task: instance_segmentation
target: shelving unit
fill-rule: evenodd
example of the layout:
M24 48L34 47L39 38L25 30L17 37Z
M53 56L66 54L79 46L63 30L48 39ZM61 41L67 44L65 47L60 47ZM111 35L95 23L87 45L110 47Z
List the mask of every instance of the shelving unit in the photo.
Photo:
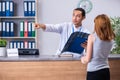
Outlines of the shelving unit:
M24 48L26 48L25 46L26 46L24 42L29 42L31 41L31 45L33 45L35 47L28 47L30 46L29 43L27 43L27 48L33 48L37 48L37 31L34 29L32 24L34 23L32 22L37 22L37 0L0 0L1 5L3 1L4 2L11 1L13 2L14 10L13 9L14 15L12 16L2 16L1 14L0 18L0 22L13 22L14 26L14 36L6 36L0 35L0 38L5 39L8 41L7 46L7 48L22 48L20 47L9 47L12 45L9 43L13 42L14 43L15 41L17 46L17 42L21 42L22 41L24 43ZM35 32L35 36L30 36L29 37L28 33L27 33L28 36L27 37L25 36L20 36L20 30L21 30L20 26L20 22L27 22L27 31L28 32L28 28L28 24L31 23L32 28ZM25 11L24 8L25 10L24 3L25 1L28 2L27 5L28 3L27 7L28 6L30 1L31 6L32 5L32 1L35 2L35 7L34 5L35 12L35 16L31 15L33 16L28 15L30 16L25 16L24 11ZM34 45L32 43L33 41L34 43ZM32 6L31 8L32 11ZM16 44L11 44L14 45ZM3 8L3 5L2 6ZM3 28L3 25L2 26Z

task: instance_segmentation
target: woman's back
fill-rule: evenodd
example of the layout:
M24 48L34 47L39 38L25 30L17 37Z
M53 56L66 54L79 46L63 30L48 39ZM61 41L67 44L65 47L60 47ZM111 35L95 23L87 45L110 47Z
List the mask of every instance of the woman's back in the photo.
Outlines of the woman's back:
M91 61L88 63L88 66L87 71L95 71L105 68L109 68L108 61L108 56L112 47L113 42L111 41L106 41L100 40L100 38L95 34L94 33L95 41L93 43L93 52Z

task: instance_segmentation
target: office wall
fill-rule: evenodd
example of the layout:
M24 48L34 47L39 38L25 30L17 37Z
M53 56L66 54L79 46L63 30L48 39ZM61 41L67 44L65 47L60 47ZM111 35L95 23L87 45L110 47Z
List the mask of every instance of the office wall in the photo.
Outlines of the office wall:
M59 23L68 22L72 21L72 10L77 7L78 4L80 0L38 0L38 22L41 23L50 23L55 24ZM118 8L120 7L119 3L120 5L120 0L91 0L93 5L93 8L91 12L86 15L86 19L83 21L83 25L91 31L89 32L92 32L94 28L93 26L94 24L94 18L99 14L103 14L101 13L107 14L107 15L112 17L116 16L120 16L120 10ZM53 33L45 32L40 29L38 31L38 47L40 50L41 55L54 55L58 47L59 43L59 34Z

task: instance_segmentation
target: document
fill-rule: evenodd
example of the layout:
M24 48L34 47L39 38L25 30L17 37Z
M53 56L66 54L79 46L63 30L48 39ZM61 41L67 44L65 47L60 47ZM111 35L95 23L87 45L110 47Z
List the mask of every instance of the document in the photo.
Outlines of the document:
M86 41L87 41L89 33L88 35L88 33L80 32L76 32L72 33L64 47L61 54L64 52L71 52L75 53L80 54L84 51L84 48L80 45L83 43Z

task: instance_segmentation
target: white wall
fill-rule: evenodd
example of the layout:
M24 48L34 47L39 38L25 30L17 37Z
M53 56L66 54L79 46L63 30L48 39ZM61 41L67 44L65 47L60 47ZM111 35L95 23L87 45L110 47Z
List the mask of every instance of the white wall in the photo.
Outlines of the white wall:
M80 0L38 0L38 22L41 23L50 23L54 24L66 22L70 22L72 19L72 12L74 8L76 8ZM105 13L106 14L109 16L113 17L116 16L120 16L120 10L118 8L120 7L119 3L120 5L120 0L91 0L93 4L93 8L91 12L86 15L86 20L83 21L83 25L87 28L92 32L94 27L93 28L94 22L94 18L99 14ZM40 51L41 55L54 55L58 47L59 43L59 34L53 33L43 32L42 30L38 30L38 47Z

